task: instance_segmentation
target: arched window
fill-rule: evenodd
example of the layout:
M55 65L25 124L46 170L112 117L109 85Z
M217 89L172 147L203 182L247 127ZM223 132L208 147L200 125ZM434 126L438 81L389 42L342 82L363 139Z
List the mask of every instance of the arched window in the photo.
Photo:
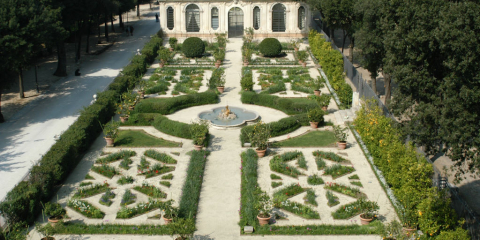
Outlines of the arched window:
M272 10L272 31L275 32L285 32L286 28L286 9L284 5L279 3L275 5Z
M256 30L258 30L260 26L260 9L257 5L255 8L254 6L253 13L253 28Z
M186 28L187 32L199 32L200 28L200 11L198 6L194 4L191 4L187 6L186 11Z
M301 30L305 29L306 23L306 12L304 7L302 5L300 8L299 6L298 13L298 28Z
M213 30L217 30L219 26L219 11L217 7L215 7L211 9L211 26Z
M172 7L168 7L167 10L167 27L170 31L171 30L174 28L174 9Z

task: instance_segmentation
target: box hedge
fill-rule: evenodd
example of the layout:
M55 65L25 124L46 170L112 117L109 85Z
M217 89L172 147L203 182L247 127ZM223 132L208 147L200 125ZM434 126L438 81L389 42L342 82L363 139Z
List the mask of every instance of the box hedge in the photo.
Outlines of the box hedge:
M259 45L259 49L262 54L266 57L275 57L279 55L282 51L282 46L278 39L274 38L265 38Z
M314 101L305 101L302 99L298 99L284 98L276 96L265 94L256 94L255 92L247 91L242 93L241 99L242 103L248 104L252 104L274 108L284 112L290 115L298 114L308 112L308 110L318 107L317 103Z
M176 111L189 107L201 105L218 103L218 95L213 91L206 91L206 92L184 95L172 98L154 98L146 99L138 103L135 108L134 113L159 113L163 115L173 114Z
M180 122L168 119L167 117L160 115L155 118L155 119L152 125L158 130L169 135L187 139L192 139L192 136L190 130L190 124Z
M124 68L120 76L116 77L113 82L109 85L109 90L98 94L97 101L91 105L82 110L77 120L61 135L59 139L41 159L38 165L34 166L30 172L28 180L21 182L8 193L4 201L0 203L0 211L3 217L7 218L8 223L12 225L24 221L29 224L33 223L37 215L41 213L42 207L42 203L49 201L54 195L59 186L76 166L90 146L102 131L100 124L105 123L110 120L115 113L116 108L115 104L119 99L120 94L133 87L145 71L149 59L155 59L146 55L142 56L136 56L132 59L132 63ZM150 52L157 53L154 49L160 47L162 40L155 35L142 51L146 53Z

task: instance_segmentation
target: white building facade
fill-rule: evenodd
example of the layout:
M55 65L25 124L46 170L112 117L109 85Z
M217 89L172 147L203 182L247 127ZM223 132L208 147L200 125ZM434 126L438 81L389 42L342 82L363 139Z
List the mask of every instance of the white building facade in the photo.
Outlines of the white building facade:
M266 37L283 38L298 38L307 37L311 20L311 12L306 4L298 2L288 1L206 1L199 0L195 1L185 1L179 0L175 1L165 0L160 2L159 8L160 26L166 37L175 37L181 39L189 37L198 37L204 39L213 39L216 33L223 33L228 32L228 38L238 37L242 37L245 28L253 28L255 33L254 36L261 39Z

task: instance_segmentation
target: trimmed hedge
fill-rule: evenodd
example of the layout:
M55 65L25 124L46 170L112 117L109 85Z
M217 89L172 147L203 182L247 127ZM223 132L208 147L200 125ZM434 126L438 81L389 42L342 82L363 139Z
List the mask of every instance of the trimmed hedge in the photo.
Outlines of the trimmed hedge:
M258 185L257 165L258 157L256 153L253 149L249 149L246 151L241 153L241 165L242 163L241 172L241 198L240 215L241 215L239 224L243 233L244 226L253 226L255 230L259 225L257 218L258 212L256 205L258 204L258 200L257 196L261 191Z
M176 111L189 107L201 105L218 103L218 95L213 91L206 91L206 92L184 95L172 98L152 98L143 100L138 103L135 108L134 113L159 113L165 115L174 113Z
M182 189L182 194L181 199L179 205L179 217L187 219L196 219L201 188L203 181L204 171L207 159L210 152L205 150L199 151L192 151L190 160L187 172L187 176L186 180Z
M155 113L137 113L135 114L131 114L128 119L129 120L124 123L121 123L121 126L152 126L156 117L159 116L161 116L161 114Z
M279 55L282 51L282 46L278 39L274 38L265 38L259 45L259 49L262 54L266 57L274 57Z
M298 102L298 100L269 95L267 94L256 94L255 92L247 91L242 93L241 99L242 103L249 104L253 104L273 108L284 112L290 115L298 114L307 112L311 109L319 107L315 101Z
M180 122L168 119L168 118L162 115L158 115L153 122L152 126L153 126L158 130L169 135L187 139L192 139L192 136L190 130L190 124Z
M321 35L323 35L313 30L311 30L308 38L312 53L318 60L330 83L332 87L336 92L343 106L347 108L351 106L353 91L350 85L345 82L345 77L343 67L343 57L340 52L335 50L331 47L331 43L326 41Z
M302 126L310 126L307 114L299 114L297 115L288 117L278 120L280 121L268 123L271 132L271 137L274 137L286 134L294 131ZM248 134L251 134L253 131L253 125L242 127L240 137L242 147L244 143L249 142Z
M133 87L140 77L146 70L148 55L143 56L136 56L132 59L132 63L124 68L121 75L115 78L110 85L108 90L99 94L96 102L82 110L80 115L76 121L60 136L60 138L40 160L38 165L33 167L30 173L28 182L21 182L8 193L5 199L0 205L0 211L3 217L9 220L9 224L13 224L24 221L31 225L34 222L37 215L41 213L43 203L49 201L54 195L59 186L76 166L90 146L102 131L100 124L108 122L115 113L116 108L115 104L119 99L120 94ZM142 51L148 52L160 46L162 40L155 36L151 39L151 44L147 44Z
M185 40L182 45L182 51L187 58L189 58L202 57L202 56L205 51L205 45L203 41L200 38L196 37L190 37Z

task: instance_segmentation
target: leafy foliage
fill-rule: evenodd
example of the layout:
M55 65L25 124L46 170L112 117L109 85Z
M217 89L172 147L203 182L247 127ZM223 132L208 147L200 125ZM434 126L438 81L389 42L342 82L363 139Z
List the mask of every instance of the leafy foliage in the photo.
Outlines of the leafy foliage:
M282 46L278 40L279 39L273 38L265 38L259 45L259 49L262 54L266 57L273 57L277 56L281 53L282 49Z
M203 42L200 38L196 37L189 37L183 42L182 47L182 51L186 57L190 58L201 57L205 51L205 46Z

